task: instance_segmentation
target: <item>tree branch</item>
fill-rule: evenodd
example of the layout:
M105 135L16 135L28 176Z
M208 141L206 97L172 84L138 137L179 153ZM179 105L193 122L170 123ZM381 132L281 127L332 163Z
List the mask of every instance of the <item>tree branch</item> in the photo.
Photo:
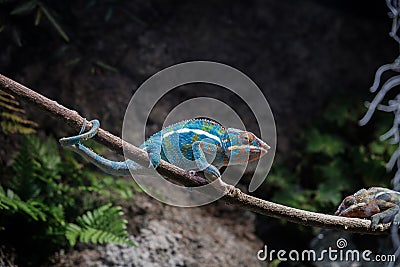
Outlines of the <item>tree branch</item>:
M310 226L340 230L341 231L370 234L378 234L389 233L389 224L381 225L375 232L370 229L370 221L354 218L348 218L312 212L289 207L260 199L246 194L237 190L222 197L222 200L228 204L232 205L268 216L281 219L287 220L294 223ZM26 101L40 109L49 112L55 119L63 121L77 131L80 130L85 120L75 111L69 109L6 77L0 74L0 89L15 95L21 99ZM98 133L94 138L100 143L123 155L123 146L129 158L144 166L149 166L147 154L142 150L132 145L125 142L118 137L100 128ZM186 186L195 186L202 185L206 183L203 178L189 175L189 173L162 160L157 170L160 174L167 177L173 181ZM91 124L86 122L86 128L90 130Z

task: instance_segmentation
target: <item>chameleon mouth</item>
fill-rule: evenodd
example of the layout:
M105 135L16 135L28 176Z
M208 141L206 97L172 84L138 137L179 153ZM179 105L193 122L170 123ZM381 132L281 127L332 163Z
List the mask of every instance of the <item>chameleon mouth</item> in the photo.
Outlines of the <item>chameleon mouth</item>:
M354 204L349 207L345 208L345 209L341 207L335 212L335 215L340 216L349 217L351 217L345 214L348 214L351 210L354 213L358 213L355 211L359 211L363 209L362 208L366 206L366 203L357 203L359 204Z
M261 158L262 157L266 154L268 153L268 149L270 149L270 147L264 143L262 146L250 146L250 149L249 162L251 162Z
M367 218L368 218L375 214L380 212L379 208L378 207L374 205L370 205L366 203L357 203L359 204L354 204L349 207L345 209L339 210L334 214L336 215L346 217Z
M354 204L347 208L346 209L340 208L336 211L335 215L346 217L347 217L368 218L375 214L379 213L380 209L375 205L366 203L356 203L358 204Z
M250 146L250 151L253 152L257 153L258 152L262 154L262 155L268 153L268 151L271 147L267 144L264 142L260 140L258 141L259 145L257 146Z
M250 152L253 153L259 153L264 154L268 153L268 150L270 148L269 145L267 150L267 148L260 147L254 146L250 146Z
M265 147L253 146L243 145L239 146L235 145L237 146L233 146L227 149L230 151L239 150L249 151L251 153L257 153L266 154L270 148L268 145L264 146Z

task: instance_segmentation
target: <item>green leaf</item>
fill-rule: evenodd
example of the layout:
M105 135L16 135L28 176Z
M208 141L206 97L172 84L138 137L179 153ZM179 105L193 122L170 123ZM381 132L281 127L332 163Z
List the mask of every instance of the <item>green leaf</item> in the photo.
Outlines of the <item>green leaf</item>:
M325 154L331 157L344 152L345 148L345 144L341 138L328 134L322 134L316 129L314 129L308 133L307 137L308 143L307 141L306 151L314 153L320 153Z
M69 42L69 38L68 36L56 20L50 13L44 5L40 2L39 1L39 6L41 10L46 17L50 22L56 30L66 42Z
M71 223L69 223L66 228L66 230L65 235L71 246L73 246L75 245L77 240L79 236L82 231L81 227L78 226L78 225Z
M360 116L360 112L364 112L361 105L359 105L359 102L353 99L349 98L343 98L337 99L331 102L328 109L323 112L323 118L327 120L330 125L336 125L340 127L344 126L346 122L356 124L356 123Z
M28 216L32 219L38 221L46 221L47 217L45 213L42 211L42 207L40 203L36 201L30 200L26 202L20 199L18 195L17 195L10 189L4 190L0 185L0 210L5 209L12 213L20 212Z
M336 204L340 203L342 197L340 192L338 188L334 185L326 183L325 183L318 185L318 188L316 192L316 200L320 202L324 205L329 204L338 205Z
M331 160L326 164L317 167L321 172L322 174L321 181L334 181L336 190L342 190L344 186L345 188L347 178L345 174L343 173L343 169L348 168L347 163L340 158L336 158Z
M272 199L275 202L292 207L312 211L316 211L316 207L310 204L310 197L311 191L309 190L301 190L295 187L296 186L292 186L287 188L285 189L287 190L279 192L279 194L274 195Z
M35 17L34 25L37 26L39 25L42 17L42 13L41 9L37 9Z
M35 127L39 126L38 125L38 124L34 122L23 118L15 114L10 113L6 112L1 112L0 116L4 118L4 119L8 119L14 122L18 123L31 125Z
M136 244L129 240L126 228L127 221L119 217L123 215L122 207L118 206L112 206L112 204L106 204L92 211L88 211L84 214L76 219L78 225L71 223L67 225L65 235L72 247L78 238L82 242L100 243L99 244L106 242L108 243L127 244L132 246L136 246Z
M275 259L267 265L270 267L278 267L281 262L281 260L277 259Z
M98 66L106 70L108 70L112 72L118 72L118 69L102 61L98 60L97 59L94 63Z
M32 11L37 5L37 0L30 0L32 1L25 2L13 9L10 14L13 15L20 15L28 13Z

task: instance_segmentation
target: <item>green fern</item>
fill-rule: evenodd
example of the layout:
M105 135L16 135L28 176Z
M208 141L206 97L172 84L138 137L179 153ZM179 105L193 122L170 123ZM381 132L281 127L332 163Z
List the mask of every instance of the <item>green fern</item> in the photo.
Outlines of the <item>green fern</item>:
M78 241L83 242L100 243L111 242L121 244L135 245L128 237L126 229L127 221L121 218L122 210L120 206L103 205L106 203L134 197L134 192L141 192L140 188L132 180L116 179L107 175L92 171L77 160L72 152L64 150L61 158L58 144L52 137L44 141L34 135L24 135L22 147L19 153L14 159L4 178L3 182L0 186L0 229L7 236L17 236L20 229L13 227L15 221L30 226L27 240L23 240L19 243L27 243L44 242L51 247L65 246L69 243L73 245ZM36 253L42 253L32 251L32 255ZM26 220L21 219L21 214ZM84 215L78 217L79 213Z
M21 200L18 195L17 195L10 189L5 190L1 185L0 187L0 210L6 210L10 213L15 213L20 212L37 221L41 220L42 221L46 221L47 217L45 213L42 210L43 206L40 202L32 200L26 201L26 202Z
M137 245L129 239L126 229L127 221L119 217L123 215L122 208L119 206L112 206L112 204L107 204L92 211L88 211L84 214L76 219L77 223L78 224L70 223L67 226L65 235L71 246L75 245L77 240L84 242L100 243L101 244L106 242L108 243L125 244L133 246Z
M135 189L136 192L142 192L142 190L137 184L132 181L128 181L123 179L117 179L114 177L104 175L100 180L97 175L93 173L87 173L87 178L91 181L90 186L81 186L79 190L93 192L111 200L118 199L134 199L134 191L131 189Z

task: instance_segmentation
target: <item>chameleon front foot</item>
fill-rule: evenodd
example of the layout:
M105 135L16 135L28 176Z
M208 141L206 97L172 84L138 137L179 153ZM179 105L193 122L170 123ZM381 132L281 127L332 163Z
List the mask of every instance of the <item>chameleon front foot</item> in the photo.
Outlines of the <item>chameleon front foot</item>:
M376 230L378 227L379 223L390 223L395 226L399 227L400 218L399 207L395 206L391 208L380 213L375 214L371 216L371 226L370 226L372 230Z

